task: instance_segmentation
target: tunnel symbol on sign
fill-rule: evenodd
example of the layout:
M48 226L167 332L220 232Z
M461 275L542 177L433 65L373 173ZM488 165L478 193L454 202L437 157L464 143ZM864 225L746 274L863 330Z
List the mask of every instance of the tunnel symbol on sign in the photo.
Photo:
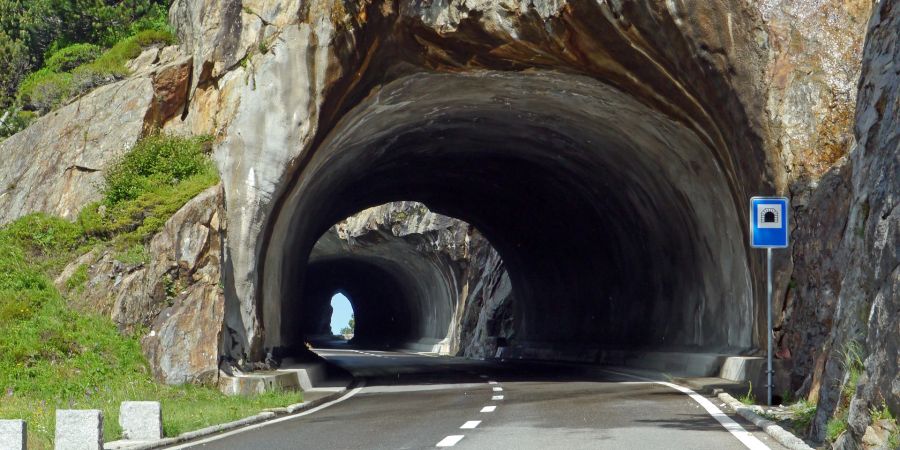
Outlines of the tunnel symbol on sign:
M758 228L782 228L782 217L780 205L770 204L760 204L757 209L758 213L758 217L757 224Z

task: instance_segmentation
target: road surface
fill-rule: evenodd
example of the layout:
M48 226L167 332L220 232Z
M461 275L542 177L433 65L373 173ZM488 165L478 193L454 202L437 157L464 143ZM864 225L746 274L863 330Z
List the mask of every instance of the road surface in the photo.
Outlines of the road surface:
M678 449L711 450L783 448L753 425L734 415L729 416L747 431L731 433L693 398L668 386L640 381L619 372L595 372L590 377L573 375L564 367L515 365L397 352L345 349L319 350L322 356L346 368L365 384L331 405L309 414L284 418L177 447L196 449L361 449L417 449L441 447L464 449ZM717 407L722 402L710 399Z

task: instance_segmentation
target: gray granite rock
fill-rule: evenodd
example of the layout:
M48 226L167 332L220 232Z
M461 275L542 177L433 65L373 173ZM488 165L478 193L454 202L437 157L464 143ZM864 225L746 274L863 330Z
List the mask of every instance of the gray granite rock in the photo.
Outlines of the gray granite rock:
M161 408L159 401L125 401L120 404L119 423L122 429L122 438L128 440L149 441L158 440L163 437L163 432Z
M27 425L25 421L21 420L0 420L0 450L27 450Z
M56 413L55 436L55 450L103 450L103 415L101 410L69 410L57 409Z

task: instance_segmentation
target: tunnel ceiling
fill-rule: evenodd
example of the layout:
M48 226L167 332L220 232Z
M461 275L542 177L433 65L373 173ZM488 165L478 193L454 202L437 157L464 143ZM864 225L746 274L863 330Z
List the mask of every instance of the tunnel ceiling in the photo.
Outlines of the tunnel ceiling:
M265 266L262 313L268 346L295 346L303 333L300 317L302 282L312 246L330 225L363 208L398 199L424 202L435 211L471 222L488 237L506 262L515 294L515 337L520 344L558 345L686 347L707 349L744 348L752 345L752 275L743 237L741 213L734 200L743 189L728 168L740 164L730 155L726 161L688 128L614 88L588 77L543 71L503 72L484 71L459 74L414 74L384 85L346 113L319 145L286 194L270 236Z

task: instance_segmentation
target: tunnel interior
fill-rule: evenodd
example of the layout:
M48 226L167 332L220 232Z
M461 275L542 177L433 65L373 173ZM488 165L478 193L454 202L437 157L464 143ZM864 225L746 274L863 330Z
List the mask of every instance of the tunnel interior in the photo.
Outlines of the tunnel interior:
M396 346L414 337L413 328L415 313L408 305L412 304L402 282L378 264L346 258L337 258L332 260L318 261L309 265L306 277L309 281L303 295L304 300L301 326L307 339L331 334L330 329L322 327L331 316L330 300L337 288L351 300L357 320L354 343L382 346Z
M313 153L283 197L265 254L261 307L267 347L289 348L299 346L316 324L309 307L338 288L346 290L359 314L358 335L390 343L446 336L454 300L447 280L414 264L380 260L378 255L315 256L314 246L332 224L364 208L395 200L418 200L436 212L469 222L487 237L503 258L515 297L512 345L537 348L643 348L712 351L741 350L753 346L753 286L741 206L735 202L740 185L731 168L741 163L735 155L723 160L693 128L670 119L614 88L590 78L553 72L506 73L489 71L463 74L415 74L382 86L345 115Z

